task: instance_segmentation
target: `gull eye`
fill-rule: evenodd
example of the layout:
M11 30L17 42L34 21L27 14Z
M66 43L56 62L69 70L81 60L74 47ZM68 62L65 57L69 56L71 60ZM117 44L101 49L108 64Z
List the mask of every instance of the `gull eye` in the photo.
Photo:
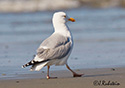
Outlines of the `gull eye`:
M66 18L66 15L63 16Z

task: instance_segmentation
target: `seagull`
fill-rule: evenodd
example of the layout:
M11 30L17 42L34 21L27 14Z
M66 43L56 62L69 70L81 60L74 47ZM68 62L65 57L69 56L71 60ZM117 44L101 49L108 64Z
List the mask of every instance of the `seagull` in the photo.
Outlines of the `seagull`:
M66 66L72 73L74 78L75 77L80 77L84 74L79 74L75 72L68 66L67 61L68 58L71 53L73 46L73 38L70 30L69 29L69 28L66 23L69 21L75 22L75 19L73 18L69 18L65 12L59 11L61 12L55 12L53 16L52 23L53 21L54 30L53 34L49 37L43 41L37 50L37 54L35 55L34 59L29 62L26 64L22 66L24 68L31 65L30 71L38 71L42 69L43 67L47 66L47 74L46 78L48 79L53 78L58 78L56 77L50 77L49 74L49 70L51 65L56 65L54 66L62 65L66 65Z

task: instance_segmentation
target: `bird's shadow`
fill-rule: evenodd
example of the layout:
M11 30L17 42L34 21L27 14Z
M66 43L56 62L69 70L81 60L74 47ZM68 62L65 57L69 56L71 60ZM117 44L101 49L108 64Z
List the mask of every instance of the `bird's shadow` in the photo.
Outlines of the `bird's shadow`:
M95 75L85 75L82 77L93 77L104 76L108 76L113 74L97 74Z
M106 76L119 75L119 73L115 73L117 74L101 74L89 75L85 75L81 77L97 77Z

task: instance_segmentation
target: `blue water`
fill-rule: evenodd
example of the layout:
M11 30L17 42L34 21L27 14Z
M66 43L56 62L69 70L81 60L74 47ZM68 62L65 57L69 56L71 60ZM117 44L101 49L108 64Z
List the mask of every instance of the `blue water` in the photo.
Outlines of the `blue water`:
M74 37L74 41L75 43L74 48L68 62L72 69L77 69L84 68L82 69L95 68L117 67L124 67L125 65L125 9L119 8L99 9L95 9L79 8L77 9L65 10L66 13L71 17L75 18L77 22L71 23L73 22L69 22L68 25L71 30ZM30 72L29 69L30 68L22 69L21 66L26 63L32 59L34 54L36 54L36 50L39 46L42 41L43 40L49 36L50 36L53 31L53 27L51 23L51 19L54 12L54 11L49 12L45 11L41 12L27 13L10 13L6 14L4 13L0 13L0 78L5 79L3 78L10 77L15 77L21 74L26 74L39 73L37 72ZM57 67L53 66L50 70L66 70L65 66L61 66ZM46 67L42 69L42 71L46 71Z

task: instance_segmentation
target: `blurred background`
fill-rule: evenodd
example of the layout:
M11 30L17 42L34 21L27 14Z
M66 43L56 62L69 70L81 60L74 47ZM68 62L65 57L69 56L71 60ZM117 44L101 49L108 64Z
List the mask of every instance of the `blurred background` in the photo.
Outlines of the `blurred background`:
M75 42L73 51L68 61L69 65L74 69L81 69L102 68L106 68L125 67L125 0L0 0L0 78L4 79L9 77L11 78L19 76L21 74L33 74L37 72L29 72L29 68L23 69L20 67L24 64L33 59L33 55L36 54L36 50L39 46L42 41L53 33L53 26L51 22L52 16L54 12L59 11L64 11L71 17L75 18L76 22L73 23L69 22L68 25L74 37L74 42ZM66 70L65 66L61 66L57 67L53 66L51 70ZM46 67L41 70L46 72Z
M105 8L120 7L124 8L125 6L125 0L0 0L0 12L28 12L43 11L49 10L50 11L54 10L67 9L82 7L100 8Z

